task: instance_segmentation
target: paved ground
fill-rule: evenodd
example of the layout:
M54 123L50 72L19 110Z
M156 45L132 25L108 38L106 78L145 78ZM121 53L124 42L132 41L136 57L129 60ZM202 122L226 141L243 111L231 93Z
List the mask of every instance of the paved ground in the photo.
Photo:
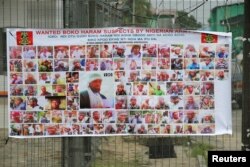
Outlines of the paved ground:
M216 150L241 150L241 111L236 109L233 113L233 135L227 135L211 137L195 137L189 138L183 137L177 138L173 138L175 143L174 149L176 153L177 157L175 158L149 159L149 148L144 144L147 139L133 136L127 137L106 137L94 139L93 142L97 149L94 153L96 157L91 166L100 167L98 166L109 167L122 167L133 166L148 167L155 166L153 167L181 166L185 167L187 166L192 167L197 166L197 158L191 156L192 154L197 155L205 152L201 151L211 147ZM62 144L60 138L36 139L10 139L6 146L5 143L5 133L3 129L0 132L0 167L25 167L29 166L32 167L41 166L52 167L61 166L61 152ZM192 145L188 145L191 139Z

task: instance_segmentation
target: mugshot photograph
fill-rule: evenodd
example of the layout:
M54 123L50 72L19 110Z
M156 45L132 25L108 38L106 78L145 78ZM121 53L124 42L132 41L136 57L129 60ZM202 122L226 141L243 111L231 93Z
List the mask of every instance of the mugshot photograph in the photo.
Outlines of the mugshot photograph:
M15 96L23 96L23 86L21 85L10 85L10 95Z
M219 81L223 81L228 79L228 70L216 70L215 73L215 79Z
M183 95L183 89L184 85L183 82L168 82L167 85L167 94L173 96Z
M23 84L23 78L22 73L11 73L10 76L10 84Z
M177 111L179 110L175 111L169 112L170 118L170 123L183 123L183 111Z
M183 56L183 45L179 44L180 45L171 45L171 52L170 57L172 58L176 58L174 59L178 58L182 58Z
M65 110L66 108L66 97L62 96L55 97L51 96L49 96L45 97L45 98L47 102L47 105L45 106L45 110Z
M212 96L207 96L209 95L205 96L201 96L200 107L201 109L208 110L214 109L214 97Z
M184 52L184 58L194 58L198 57L197 49L196 49L194 45L190 44L188 44L185 49Z
M132 70L142 69L141 68L141 63L142 63L140 59L139 60L137 59L126 59L127 69Z
M23 121L23 112L19 111L11 111L10 114L10 123L22 123Z
M116 112L113 110L107 110L103 111L103 118L102 122L105 124L106 123L115 123L116 119Z
M69 58L69 47L67 46L54 46L55 57L54 55L54 57L58 59Z
M114 98L114 86L111 86L110 84L113 79L114 78L110 75L108 76L104 76L105 73L99 73L89 72L91 73L81 75L81 78L84 78L84 83L80 85L82 90L80 93L80 108L109 108L113 106ZM108 83L110 83L109 84L105 84Z
M118 82L116 86L116 93L114 94L119 95L127 95L127 93L125 87L125 86L122 82Z
M98 71L99 67L99 59L87 59L86 62L86 71Z
M186 96L184 100L184 109L189 110L198 110L199 108L199 96Z
M99 45L87 45L87 58L99 58L100 52Z
M189 123L187 124L195 123L199 123L198 118L198 112L191 110L189 111L185 111L184 114L184 123Z
M184 59L184 68L187 69L200 69L199 59L194 58L192 59Z
M196 134L198 130L198 128L196 124L187 124L189 125L184 125L184 134Z
M55 59L54 62L54 71L68 71L69 69L69 64L68 59Z
M63 115L62 111L53 110L52 113L52 118L51 119L52 123L62 123L63 119Z
M215 62L216 62L215 65L215 69L228 69L229 67L228 59L220 58L218 59L216 59Z
M24 95L27 96L36 96L37 94L37 86L35 85L25 85L24 88Z
M38 111L38 123L42 123L42 124L46 123L50 123L51 121L51 111Z
M117 111L117 123L129 123L129 115L127 110L121 110Z
M10 60L9 64L9 68L10 72L22 72L22 66L23 68L22 61L23 60Z
M152 70L148 71L141 71L141 81L146 81L144 82L152 81L156 81L156 70Z
M66 77L65 72L53 72L55 73L51 73L51 84L65 84L66 82Z
M39 98L37 97L27 97L27 110L38 111L45 109L44 108L41 104L42 104L41 101L39 103Z
M162 71L164 70L160 71L157 71L157 81L168 81L170 76L169 75L167 71Z
M137 82L141 80L140 77L140 71L127 71L127 76L128 74L127 79L128 77L128 82Z
M128 109L140 109L140 104L139 106L140 102L141 104L140 97L132 96L133 97L129 97L128 102Z
M91 112L89 111L79 111L77 115L77 122L80 123L90 123L91 119Z
M51 82L51 73L39 73L39 84L50 84Z
M183 59L179 58L174 58L176 59L171 59L171 69L174 70L179 70L183 69Z
M213 45L201 45L199 48L199 57L202 58L214 58L215 56L215 49Z
M26 97L11 97L10 102L10 108L13 110L26 110Z
M91 121L89 121L93 124L97 124L102 123L103 117L103 112L98 110L95 110L91 111Z
M105 130L105 134L115 134L117 130L117 128L115 124L105 124L104 128Z
M147 70L156 69L157 63L157 59L155 58L143 57L142 60L142 69Z
M115 71L114 76L115 82L121 82L125 84L126 82L126 75L125 77L126 73L125 71Z
M85 58L85 53L86 55L85 51L85 47L86 49L85 45L71 45L70 48L70 58L77 59L81 58Z
M100 45L100 57L103 58L112 58L112 45Z
M112 60L114 61L114 65L113 66L114 70L124 70L125 68L125 59L115 58Z
M166 44L162 45L159 45L158 48L158 57L161 58L169 58L170 56L170 46L169 46Z
M156 44L144 44L143 49L143 57L155 57L156 59L157 55L157 48Z
M214 71L212 70L201 70L200 73L200 81L213 81L214 79Z
M205 70L209 70L209 69L213 70L215 66L214 63L214 59L212 58L204 58L200 60L202 61L200 63L201 69Z
M170 59L169 58L161 59L163 58L159 59L158 60L158 69L170 69Z
M164 96L159 96L161 97L155 97L155 109L160 110L165 110L170 108L166 102L166 100Z
M38 90L38 94L41 96L52 96L52 86L50 85L39 85Z
M217 45L216 50L216 57L221 58L228 58L229 56L229 45L227 44L223 45Z
M46 123L44 132L46 136L55 135L60 135L61 134L60 127L59 125L55 124L47 124Z
M161 123L160 132L162 134L171 134L172 132L172 130L171 125L167 124L168 125L162 124Z
M62 124L61 126L60 124L61 135L67 136L68 135L72 135L73 133L72 125L70 124Z
M23 122L26 123L37 123L38 119L37 118L37 112L35 111L26 111L25 113L24 111L23 118Z
M22 55L23 59L35 59L36 57L36 46L24 46L23 49Z
M22 59L22 47L20 46L12 46L10 47L9 48L9 58L12 59Z
M53 47L49 46L38 46L38 58L41 59L46 59L53 58Z
M200 71L198 70L186 70L185 73L185 80L188 81L199 81L200 79Z
M166 89L166 85L163 81L163 83L157 82L159 83L154 82L150 82L148 83L149 87L149 95L153 95L160 96L165 95L166 90L165 87Z
M79 81L79 72L66 72L66 82L69 83L78 83Z
M148 125L148 134L159 134L160 132L160 126L158 125Z
M72 71L84 71L85 69L85 59L72 59L74 60L70 60L70 65L69 70Z
M69 83L67 86L67 96L78 96L79 94L79 85L75 83Z
M131 45L133 46L128 45L127 48L131 48L131 50L130 55L129 53L127 57L129 58L136 59L140 59L142 55L141 56L141 52L140 49L141 51L141 46L137 44L135 45Z
M52 72L54 68L53 65L53 60L45 59L47 60L38 60L38 71L41 72Z
M52 85L52 90L53 96L66 96L66 85Z
M115 101L115 109L127 109L127 96L116 96Z
M133 95L147 95L148 93L148 87L147 82L135 82L133 85Z
M101 59L100 62L100 70L103 71L108 71L113 70L113 63L112 59Z
M174 110L183 109L183 100L181 96L179 96L173 95L175 96L170 96L170 101L168 103L169 109Z
M113 53L113 57L116 58L125 58L125 56L126 46L124 45L113 45L113 50L114 48Z
M80 106L79 101L79 97L67 97L67 110L79 110L79 104Z
M37 65L35 60L24 60L24 71L29 72L33 72L37 71Z

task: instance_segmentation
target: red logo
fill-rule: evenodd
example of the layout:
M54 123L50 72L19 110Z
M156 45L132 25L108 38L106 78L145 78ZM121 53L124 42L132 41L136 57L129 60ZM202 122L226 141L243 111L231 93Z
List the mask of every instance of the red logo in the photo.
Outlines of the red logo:
M201 35L201 43L217 43L218 41L218 36L216 35L203 33Z
M17 45L33 45L33 32L31 31L18 31L17 33L16 31L17 41Z

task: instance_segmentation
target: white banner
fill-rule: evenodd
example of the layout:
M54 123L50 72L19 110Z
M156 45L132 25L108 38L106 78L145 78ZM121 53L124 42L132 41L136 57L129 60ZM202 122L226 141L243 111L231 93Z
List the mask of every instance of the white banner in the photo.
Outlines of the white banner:
M22 138L41 137L86 136L144 135L205 135L232 134L231 105L231 33L205 32L162 29L130 28L104 28L100 29L7 29L7 41L9 96L8 102L9 114L9 136Z

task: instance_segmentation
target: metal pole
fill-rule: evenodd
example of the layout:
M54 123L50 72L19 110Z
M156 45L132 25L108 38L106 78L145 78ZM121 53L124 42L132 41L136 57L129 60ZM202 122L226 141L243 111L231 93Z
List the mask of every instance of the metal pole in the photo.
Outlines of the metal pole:
M65 167L89 167L91 162L92 157L91 150L92 145L91 144L91 137L64 137L62 140L62 166ZM81 21L81 17L72 14L72 12L76 12L82 14L81 12L87 12L85 11L79 11L82 8L78 6L81 5L86 5L89 1L88 17L84 17L90 20L88 24L90 28L95 26L95 0L81 0L87 2L85 3L78 3L81 1L77 0L64 0L63 6L64 14L64 28L70 27L71 28L83 28L84 24L76 24L76 22ZM73 11L76 9L77 11Z
M135 0L133 0L133 5L132 10L133 8L132 15L132 24L134 27L135 23Z
M243 50L243 87L242 91L243 99L242 120L242 150L249 151L250 151L250 120L249 122L250 114L250 72L249 74L250 66L250 17L249 19L250 12L249 7L250 9L250 2L247 0L245 0L244 5L244 20L244 38L248 39L244 41Z

